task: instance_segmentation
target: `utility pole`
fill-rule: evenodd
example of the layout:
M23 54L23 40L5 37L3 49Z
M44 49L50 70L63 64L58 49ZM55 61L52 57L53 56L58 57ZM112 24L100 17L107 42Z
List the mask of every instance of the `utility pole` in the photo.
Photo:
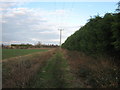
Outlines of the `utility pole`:
M63 29L58 29L60 32L60 46L61 48L61 44L62 32Z

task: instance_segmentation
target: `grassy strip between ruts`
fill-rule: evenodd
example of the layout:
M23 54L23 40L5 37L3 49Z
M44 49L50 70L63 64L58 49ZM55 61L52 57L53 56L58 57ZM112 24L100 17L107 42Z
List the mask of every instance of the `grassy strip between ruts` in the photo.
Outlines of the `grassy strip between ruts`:
M62 53L58 51L51 59L50 58L46 66L39 72L38 72L37 76L36 76L32 86L34 88L66 88L71 87L72 83L71 82L73 78L69 71L70 71L69 68L69 67L66 60L64 59L62 54L60 54Z

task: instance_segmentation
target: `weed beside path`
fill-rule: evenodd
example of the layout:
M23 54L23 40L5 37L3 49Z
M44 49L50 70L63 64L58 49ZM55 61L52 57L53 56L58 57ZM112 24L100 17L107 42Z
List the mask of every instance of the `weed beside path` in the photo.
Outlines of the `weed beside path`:
M39 70L46 64L47 60L55 54L55 50L50 50L52 51L44 52L40 52L25 56L23 56L16 58L12 58L8 60L5 61L7 62L2 62L2 87L5 88L24 88L29 85L30 85L31 82L38 71Z
M96 58L96 59L90 56L85 55L84 53L75 51L71 51L63 49L62 51L66 59L67 60L70 67L71 72L74 76L74 78L76 78L74 82L75 82L73 86L73 88L82 88L80 87L85 88L115 88L119 87L119 83L120 79L119 77L120 75L119 71L120 73L119 67L117 67L115 63L109 58L102 58L104 57Z

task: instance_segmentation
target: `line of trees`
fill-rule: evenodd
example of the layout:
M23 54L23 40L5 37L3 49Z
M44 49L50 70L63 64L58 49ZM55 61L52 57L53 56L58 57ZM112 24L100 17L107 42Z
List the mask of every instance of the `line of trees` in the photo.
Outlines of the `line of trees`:
M74 50L81 51L85 53L90 55L91 54L96 54L101 55L103 54L116 57L119 58L120 58L120 14L119 12L117 13L107 13L103 16L105 17L96 16L93 18L89 19L88 23L82 27L72 35L69 37L67 39L62 45L62 48L65 48L70 50Z
M34 45L30 44L16 44L6 45L2 44L2 48L5 49L23 49L36 48L55 48L60 47L58 45L50 44L41 44L39 41L38 43Z

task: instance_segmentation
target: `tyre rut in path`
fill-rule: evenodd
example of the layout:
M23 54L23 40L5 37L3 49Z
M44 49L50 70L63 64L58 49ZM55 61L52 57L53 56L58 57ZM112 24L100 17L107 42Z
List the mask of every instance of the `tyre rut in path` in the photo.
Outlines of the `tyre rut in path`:
M69 68L67 62L63 57L62 53L60 51L56 51L58 52L50 59L48 61L47 65L44 67L43 68L37 75L35 81L34 85L32 86L35 88L63 88L70 87L71 85L72 76L69 72Z

